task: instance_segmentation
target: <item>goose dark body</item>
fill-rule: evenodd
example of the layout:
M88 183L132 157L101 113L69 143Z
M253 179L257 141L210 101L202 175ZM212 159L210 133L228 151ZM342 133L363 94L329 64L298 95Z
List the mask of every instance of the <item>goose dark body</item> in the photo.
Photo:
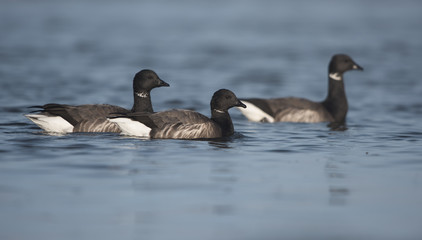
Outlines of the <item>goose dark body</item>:
M112 113L147 112L153 112L153 109L151 101L150 92L153 88L170 85L160 79L154 71L150 70L142 70L135 75L133 81L133 89L134 103L131 111L115 105L101 104L71 105L50 103L42 106L34 106L31 108L39 108L42 110L36 110L37 114L30 114L26 115L28 118L47 131L56 131L50 129L58 129L57 132L120 132L120 129L113 123L107 120L107 116ZM48 117L60 117L71 125L70 130L62 131L61 130L60 126L52 126L48 121ZM46 124L51 125L46 127Z
M211 107L211 119L196 111L176 109L154 113L132 113L120 114L112 117L112 121L117 123L121 128L123 133L127 135L134 135L153 138L170 139L206 139L226 137L233 135L234 129L232 121L228 111L232 107L247 107L229 90L221 89L215 92L210 103ZM144 125L149 129L143 134L134 134L137 124ZM129 123L125 120L130 119Z
M315 102L307 99L294 97L267 99L253 98L241 99L248 107L247 109L240 109L243 114L251 121L266 122L305 122L309 123L322 122L334 122L341 123L345 122L348 109L348 103L344 86L343 75L346 71L353 70L363 70L363 68L357 64L348 56L344 54L337 54L332 57L329 66L329 76L328 93L326 99L321 102ZM253 109L257 111L252 112Z

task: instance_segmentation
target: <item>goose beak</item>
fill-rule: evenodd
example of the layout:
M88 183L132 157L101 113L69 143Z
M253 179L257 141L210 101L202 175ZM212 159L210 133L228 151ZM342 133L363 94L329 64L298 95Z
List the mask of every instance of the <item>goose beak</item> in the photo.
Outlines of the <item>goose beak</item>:
M163 87L169 87L170 85L164 81L160 79L159 80L159 87L165 86Z
M364 70L363 67L362 67L355 63L353 66L354 71L355 70L359 70L363 71Z
M239 107L246 108L246 105L239 100L238 99L238 103L234 106Z

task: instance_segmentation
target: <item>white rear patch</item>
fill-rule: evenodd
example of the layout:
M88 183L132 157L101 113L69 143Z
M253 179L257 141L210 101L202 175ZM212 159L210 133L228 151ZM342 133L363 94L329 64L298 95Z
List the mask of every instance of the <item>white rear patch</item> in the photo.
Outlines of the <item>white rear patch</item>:
M138 121L133 120L129 118L122 117L118 118L109 119L109 121L116 123L119 127L122 132L120 133L124 135L125 135L141 137L145 137L149 138L150 134L151 128L150 128Z
M334 73L330 73L329 76L331 78L334 80L341 81L342 80L342 76L338 73L336 72Z
M245 108L237 107L241 112L249 121L258 122L264 122L262 121L270 122L274 122L274 118L253 104L249 102L242 100L242 104L243 102L247 107Z
M50 116L42 114L27 114L25 116L41 128L47 132L64 133L68 133L73 132L73 125L72 125L67 121L66 120L59 116Z

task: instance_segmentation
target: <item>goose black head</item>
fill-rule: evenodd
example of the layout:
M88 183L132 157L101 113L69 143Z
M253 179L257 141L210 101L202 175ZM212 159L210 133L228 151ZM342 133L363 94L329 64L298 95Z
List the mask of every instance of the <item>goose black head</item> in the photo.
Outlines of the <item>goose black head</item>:
M133 83L133 88L135 93L149 93L153 88L165 86L167 87L170 86L170 85L159 78L157 74L154 71L146 69L140 71L134 76Z
M212 110L219 112L225 112L229 109L233 107L241 107L246 108L246 105L241 102L232 91L225 89L221 89L217 91L216 91L213 96L210 103L211 107L211 111Z
M337 54L332 57L332 58L329 64L329 71L330 77L334 79L335 80L342 80L341 76L342 76L344 72L351 70L363 70L363 68L356 63L352 58L347 55L343 54Z

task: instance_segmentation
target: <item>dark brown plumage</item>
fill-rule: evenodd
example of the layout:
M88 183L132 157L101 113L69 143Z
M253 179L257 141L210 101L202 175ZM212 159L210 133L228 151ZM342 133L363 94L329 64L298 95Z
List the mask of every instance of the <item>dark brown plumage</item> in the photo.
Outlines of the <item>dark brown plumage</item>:
M33 106L33 108L42 108L35 114L30 114L26 115L29 119L45 130L51 132L59 132L63 133L70 132L120 132L119 128L113 123L107 120L107 116L113 113L127 113L131 111L146 112L153 112L150 96L150 92L153 88L170 85L160 79L154 71L150 70L142 70L136 74L133 80L133 89L134 103L132 108L130 111L124 108L117 106L105 104L95 104L79 105L75 106L62 104L56 104L52 103L41 106Z
M230 108L235 106L240 107L246 107L230 90L222 89L214 93L211 102L211 119L197 112L189 110L180 110L176 109L155 113L130 113L114 116L111 120L119 125L123 134L154 138L190 139L204 139L217 138L231 136L234 132L232 121L228 112Z
M345 121L348 109L348 104L344 87L343 74L347 71L356 69L361 70L364 69L354 62L349 56L342 54L337 54L332 57L329 66L329 83L328 94L325 100L321 102L316 102L301 98L290 97L286 98L263 99L253 98L241 99L249 107L246 109L240 109L243 114L251 121L262 122L304 122L308 123L323 122L336 122L340 123Z

